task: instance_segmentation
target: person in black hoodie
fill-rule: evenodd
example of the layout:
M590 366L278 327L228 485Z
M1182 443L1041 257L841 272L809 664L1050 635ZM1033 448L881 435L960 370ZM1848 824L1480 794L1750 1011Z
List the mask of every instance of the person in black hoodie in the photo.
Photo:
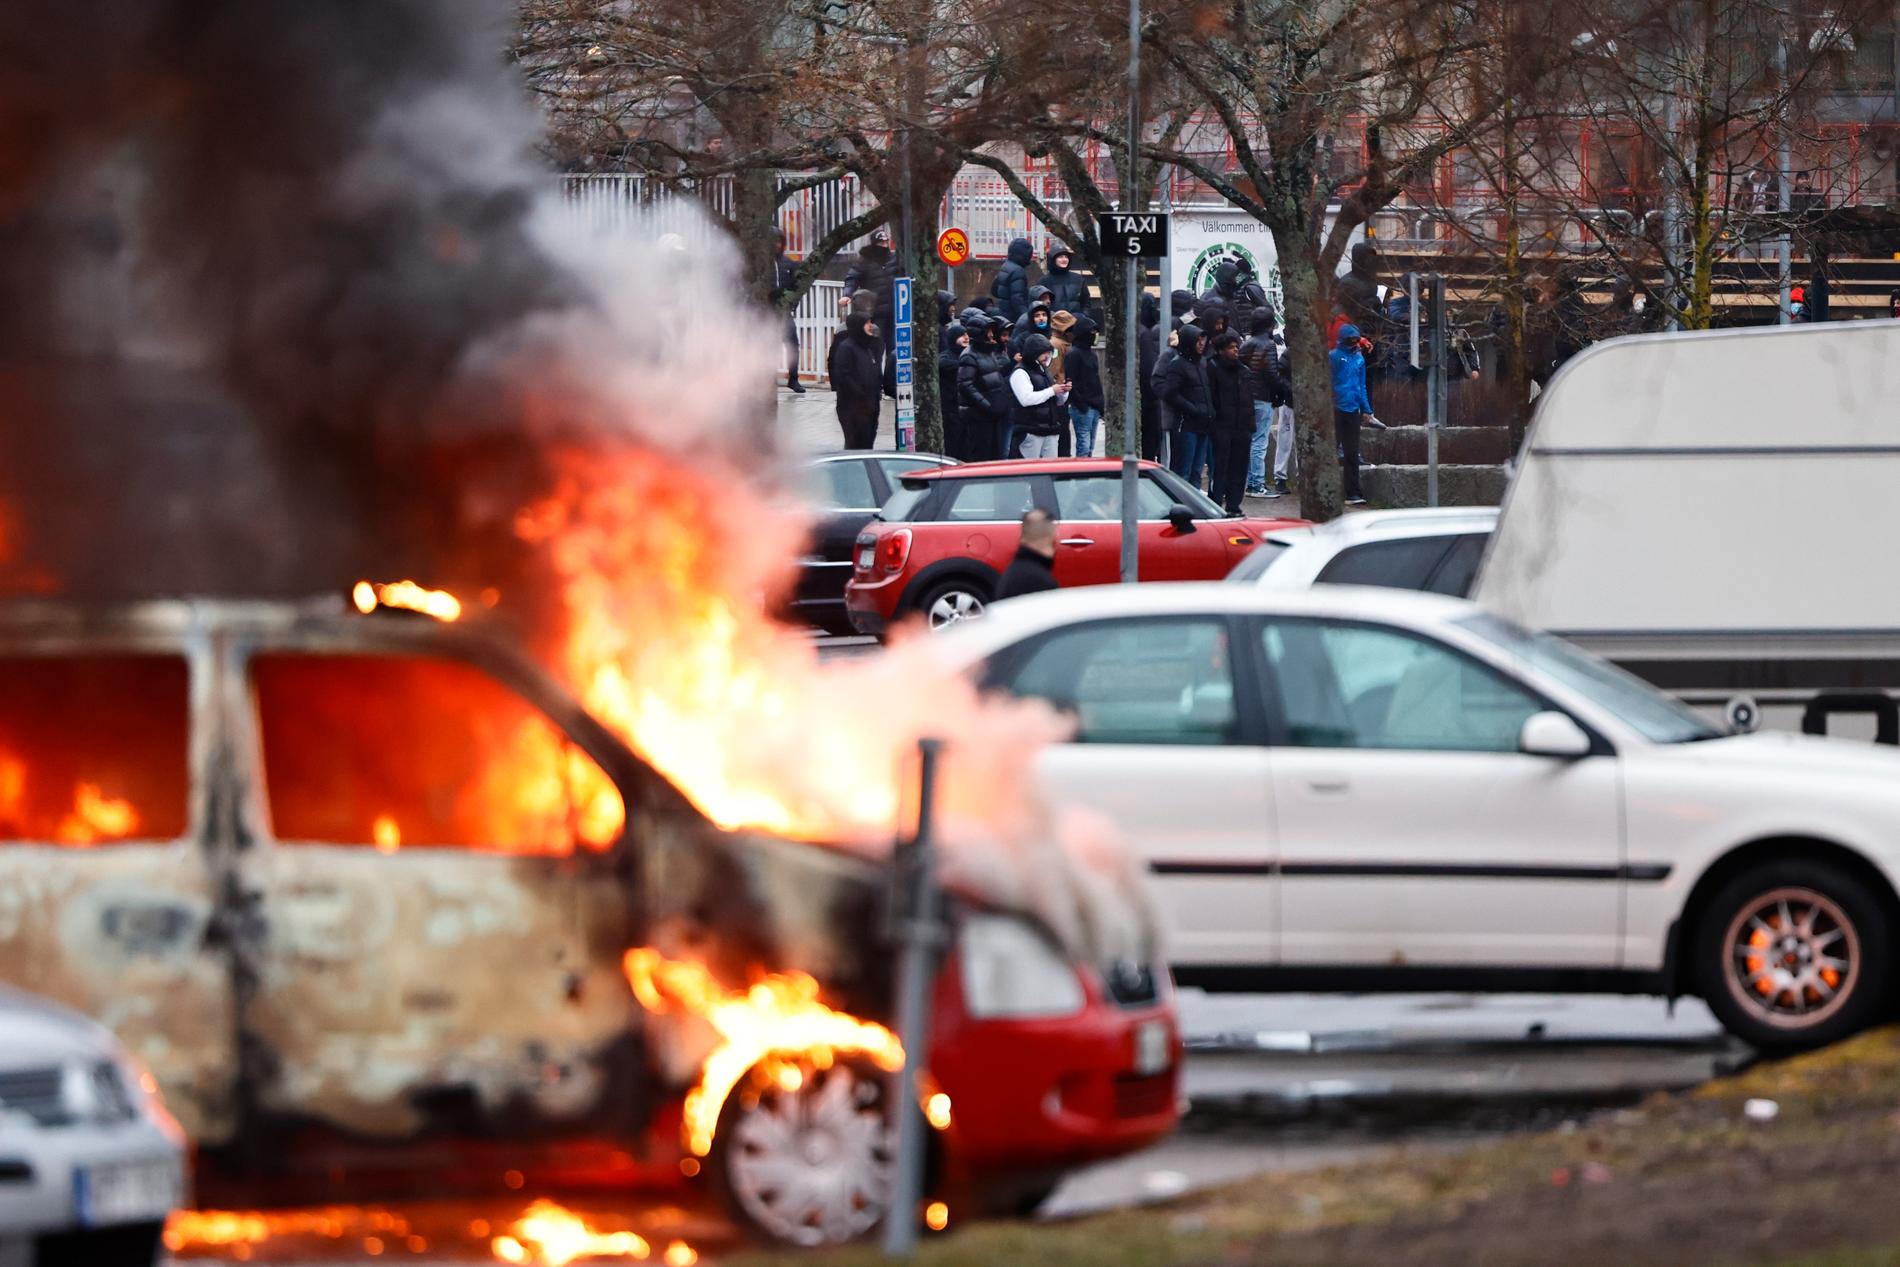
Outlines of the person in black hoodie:
M1139 301L1137 342L1141 457L1150 461L1160 461L1160 413L1155 391L1151 383L1161 344L1159 303L1155 296L1143 292Z
M787 238L784 229L774 229L775 256L773 266L773 284L770 291L770 300L775 308L790 289L797 268L787 255ZM786 387L796 394L802 394L806 391L799 379L799 345L795 314L789 310L784 313L783 341L785 346Z
M998 301L1000 314L1012 325L1027 311L1029 304L1028 278L1027 269L1034 259L1033 246L1027 238L1018 238L1011 241L1007 249L1007 257L992 281L990 293Z
M943 325L938 364L939 404L943 424L944 450L946 455L962 460L967 447L958 390L958 361L970 342L968 332L959 321L952 320Z
M864 317L855 315L847 319L846 335L833 344L829 372L836 399L836 410L843 434L844 448L851 450L867 450L874 447L878 429L881 397L884 393L883 350L878 326Z
M1067 405L1074 432L1073 455L1079 457L1094 457L1097 431L1105 406L1105 395L1100 373L1099 360L1094 346L1097 330L1095 322L1085 315L1076 318L1068 333L1071 346L1064 357L1062 375L1072 385Z
M897 266L887 230L877 229L872 232L869 242L861 249L846 275L844 293L849 296L860 290L869 290L874 296L873 319L878 323L880 330L888 332L892 327L894 311L894 285L897 274Z
M1217 301L1226 305L1234 329L1251 329L1249 319L1254 309L1268 301L1264 291L1244 264L1234 259L1223 259L1215 268L1214 285L1198 296L1202 303Z
M1216 454L1211 466L1215 474L1214 497L1229 515L1240 515L1247 471L1248 450L1255 422L1252 386L1240 356L1242 341L1236 333L1225 332L1213 341L1214 353L1207 365L1208 396L1212 407L1211 442Z
M1006 359L996 340L997 332L1006 324L999 318L966 315L964 321L970 336L967 348L960 354L957 364L957 398L964 425L967 456L961 460L995 460L1007 455L1010 411L1003 405L1008 396Z
M1053 312L1046 299L1037 299L1015 324L1009 342L1009 351L1012 357L1020 358L1023 353L1025 342L1030 335L1040 335L1047 339L1055 334L1052 326Z
M1041 283L1051 290L1050 304L1053 311L1067 311L1078 316L1083 316L1089 305L1089 288L1087 282L1071 268L1072 254L1068 247L1059 245L1051 249L1046 260L1046 271Z
M1174 470L1198 488L1211 444L1213 415L1203 363L1205 337L1199 327L1190 322L1182 325L1176 333L1175 356L1157 372L1162 376L1162 398L1174 412L1180 428L1174 442Z
M1265 461L1268 441L1281 406L1289 402L1289 394L1278 345L1273 337L1277 315L1270 303L1257 307L1252 314L1249 335L1241 347L1241 360L1247 371L1253 395L1254 429L1249 449L1246 490L1249 495L1264 496L1270 494L1265 482Z
M1179 419L1167 398L1163 385L1168 369L1178 354L1178 336L1181 325L1191 321L1196 300L1192 291L1178 288L1170 293L1170 320L1164 338L1157 329L1157 358L1146 380L1154 390L1156 409L1161 434L1160 447L1168 450L1168 462L1171 469L1177 469L1183 458L1177 439L1180 426Z

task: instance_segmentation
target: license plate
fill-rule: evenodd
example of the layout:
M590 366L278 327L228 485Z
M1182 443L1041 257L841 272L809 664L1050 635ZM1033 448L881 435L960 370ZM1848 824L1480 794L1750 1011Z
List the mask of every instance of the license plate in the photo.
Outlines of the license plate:
M74 1170L75 1203L80 1224L87 1226L103 1226L161 1220L172 1212L182 1195L180 1166L170 1159L92 1166Z
M1173 1051L1172 1032L1168 1022L1157 1020L1143 1023L1135 1033L1135 1073L1139 1076L1150 1076L1164 1072L1171 1066Z
M871 571L875 556L874 546L859 547L856 558L856 568L861 571Z

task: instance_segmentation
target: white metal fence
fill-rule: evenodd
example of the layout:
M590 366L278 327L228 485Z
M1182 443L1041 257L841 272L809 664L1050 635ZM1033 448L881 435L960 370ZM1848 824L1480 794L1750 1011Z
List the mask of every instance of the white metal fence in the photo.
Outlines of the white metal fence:
M794 318L799 350L799 371L801 378L828 383L827 355L833 334L840 326L839 308L843 298L843 281L818 280L802 297Z

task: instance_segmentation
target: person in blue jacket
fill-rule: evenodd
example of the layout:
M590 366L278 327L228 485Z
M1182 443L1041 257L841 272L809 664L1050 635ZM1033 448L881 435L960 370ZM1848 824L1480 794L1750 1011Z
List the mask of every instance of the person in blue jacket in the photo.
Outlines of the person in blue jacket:
M1361 425L1382 426L1373 414L1367 386L1366 366L1360 330L1350 322L1340 328L1336 345L1330 353L1330 365L1335 411L1335 431L1340 444L1345 505L1361 506L1367 503L1361 491L1359 466Z

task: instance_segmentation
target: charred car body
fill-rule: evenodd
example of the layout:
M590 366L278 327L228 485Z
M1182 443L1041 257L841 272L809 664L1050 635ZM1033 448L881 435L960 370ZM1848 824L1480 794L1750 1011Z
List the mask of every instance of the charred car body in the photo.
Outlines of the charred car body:
M105 1023L151 1069L209 1172L263 1180L309 1154L309 1139L398 1144L438 1140L601 1145L640 1176L699 1172L682 1139L680 1092L693 1082L706 1047L642 1010L622 960L637 945L705 965L735 987L760 970L810 973L830 1005L873 1018L889 1011L888 955L881 952L883 868L842 851L718 829L505 639L413 615L345 615L340 604L167 601L84 609L27 602L0 608L0 979L62 1001ZM961 902L958 938L937 980L929 1085L948 1100L934 1119L947 1186L1038 1192L1065 1168L1151 1142L1175 1123L1178 1044L1164 975L1076 964L1031 920ZM881 1212L886 1111L873 1077L840 1098L843 1065L734 1092L705 1166L753 1231L808 1244L863 1232ZM838 1126L820 1141L745 1127L745 1115L806 1114L828 1093L869 1131ZM814 1190L789 1191L773 1147L793 1148Z

